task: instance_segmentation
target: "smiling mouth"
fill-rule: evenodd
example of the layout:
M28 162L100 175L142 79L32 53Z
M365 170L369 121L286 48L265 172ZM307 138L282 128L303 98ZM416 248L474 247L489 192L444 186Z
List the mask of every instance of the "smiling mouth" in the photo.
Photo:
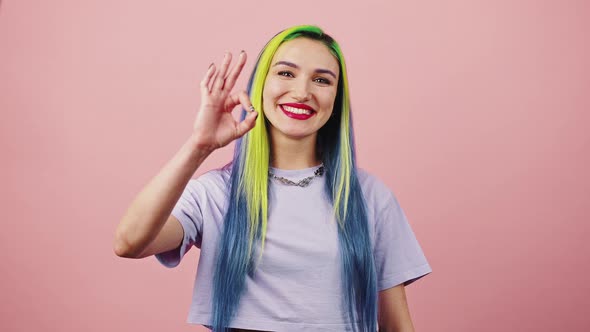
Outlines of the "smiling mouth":
M285 105L281 105L284 110L291 113L298 114L305 114L309 115L313 113L313 111L309 109L299 108Z
M296 106L288 104L281 104L279 106L283 113L289 117L295 119L300 120L304 120L308 119L317 113L310 107L306 105L298 105Z

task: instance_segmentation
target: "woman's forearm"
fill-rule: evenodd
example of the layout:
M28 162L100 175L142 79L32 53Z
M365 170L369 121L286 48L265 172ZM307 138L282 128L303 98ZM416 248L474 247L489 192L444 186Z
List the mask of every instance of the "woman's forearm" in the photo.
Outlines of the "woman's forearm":
M159 233L181 195L188 182L198 168L211 152L198 148L194 141L191 137L160 171L141 191L134 199L117 227L115 237L115 252L121 257L133 257L141 253Z

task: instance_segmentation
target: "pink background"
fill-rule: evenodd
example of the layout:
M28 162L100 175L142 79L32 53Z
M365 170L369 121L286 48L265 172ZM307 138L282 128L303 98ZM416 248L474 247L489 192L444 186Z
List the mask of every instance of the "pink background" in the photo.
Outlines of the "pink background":
M199 99L198 83L210 62L219 60L224 52L246 50L250 56L247 73L263 44L279 30L295 24L318 24L340 41L348 62L360 165L385 181L396 193L435 272L407 288L409 303L417 331L590 331L589 241L590 202L590 46L590 3L586 1L382 1L366 0L345 4L341 1L146 1L3 0L0 5L0 125L2 229L0 235L2 257L0 331L204 331L185 323L199 251L193 249L177 269L168 270L153 259L129 260L114 256L112 244L115 228L132 198L178 149L190 133ZM215 153L197 173L229 161L231 147ZM245 88L245 74L238 86Z

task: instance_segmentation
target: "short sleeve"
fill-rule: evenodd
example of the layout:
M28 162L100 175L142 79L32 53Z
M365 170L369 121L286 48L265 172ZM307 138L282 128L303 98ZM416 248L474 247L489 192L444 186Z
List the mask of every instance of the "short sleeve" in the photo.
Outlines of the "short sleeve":
M190 249L194 245L200 248L203 220L203 215L200 206L200 202L202 202L205 194L203 186L196 180L190 180L178 201L173 209L171 214L179 220L184 232L183 240L179 247L175 249L155 255L158 261L163 265L169 268L175 267L179 264L183 257Z
M381 291L403 283L406 286L428 274L432 271L403 211L394 195L387 190L386 197L384 204L376 216L375 241L374 253L378 285L378 289Z

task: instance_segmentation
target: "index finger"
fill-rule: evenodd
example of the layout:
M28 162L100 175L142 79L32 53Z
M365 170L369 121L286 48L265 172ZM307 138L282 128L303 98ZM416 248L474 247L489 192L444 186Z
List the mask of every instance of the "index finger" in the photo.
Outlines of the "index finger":
M224 89L230 92L233 87L245 64L247 57L245 51L242 50L239 55L238 57L238 61L237 62L232 69L225 82Z

